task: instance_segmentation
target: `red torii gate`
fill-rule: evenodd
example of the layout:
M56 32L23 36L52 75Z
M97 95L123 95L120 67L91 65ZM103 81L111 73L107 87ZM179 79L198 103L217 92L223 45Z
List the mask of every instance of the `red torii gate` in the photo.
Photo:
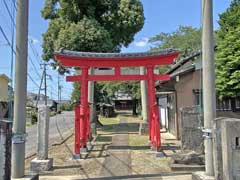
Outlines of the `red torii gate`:
M81 75L67 76L67 81L76 82L81 82L81 91L80 106L75 106L75 148L74 150L76 155L80 155L80 148L86 148L87 141L89 140L90 134L89 106L88 103L88 81L134 81L147 80L148 88L148 94L149 114L149 139L152 147L156 148L159 152L161 146L159 112L155 96L155 81L157 80L166 81L170 79L169 75L158 75L154 74L154 67L157 65L167 65L172 64L174 59L180 54L173 50L164 50L155 52L137 53L95 53L77 52L71 51L63 50L60 52L55 53L55 59L59 61L62 66L67 67L76 67L81 69ZM142 67L142 66L147 68L147 74L141 75L122 75L120 67ZM89 75L88 72L89 68L114 68L114 75Z

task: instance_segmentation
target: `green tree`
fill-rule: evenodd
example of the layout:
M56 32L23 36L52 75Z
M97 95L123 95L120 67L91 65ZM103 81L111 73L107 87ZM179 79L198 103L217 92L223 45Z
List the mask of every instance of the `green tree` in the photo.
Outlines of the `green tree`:
M216 84L218 96L221 98L228 97L235 97L240 96L240 37L240 0L233 0L229 8L223 13L220 16L219 25L221 26L217 32L218 43L216 57Z
M120 52L121 46L128 46L133 40L136 33L142 29L144 22L143 7L140 0L66 0L45 0L45 5L42 11L42 17L49 21L49 26L47 30L43 35L43 58L45 61L54 60L53 53L61 48L76 51L99 52ZM79 83L74 83L74 91L72 96L72 100L78 100L79 96ZM63 68L59 68L60 74L67 71ZM59 64L56 61L52 65L56 68Z
M179 27L175 32L169 33L163 33L163 32L151 38L150 37L150 42L154 44L154 47L151 48L152 51L161 49L172 48L177 49L181 51L181 57L187 56L191 54L193 52L200 49L201 47L201 30L197 28L194 28L190 26L179 26Z
M79 102L80 98L80 83L76 82L74 83L73 84L73 90L71 98L72 103L73 102L77 102L75 103Z
M179 50L181 53L178 59L188 56L195 51L201 49L201 30L197 28L194 28L190 26L179 26L179 28L175 31L171 33L163 33L163 32L151 38L150 37L150 42L154 44L154 45L151 49L151 51L155 51L157 50L169 48L173 48ZM161 74L166 72L170 67L171 66L167 65L165 66L161 66L159 67L159 71Z

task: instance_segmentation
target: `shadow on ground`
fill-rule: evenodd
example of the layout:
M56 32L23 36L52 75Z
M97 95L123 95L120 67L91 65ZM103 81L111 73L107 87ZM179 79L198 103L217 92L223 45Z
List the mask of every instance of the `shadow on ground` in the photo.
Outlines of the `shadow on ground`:
M150 178L158 178L158 180L161 180L162 178L162 176L167 177L172 177L178 175L178 176L181 175L187 175L191 173L189 173L164 173L160 174L148 174L140 175L142 174L136 175L120 176L110 177L94 178L88 178L87 180L118 180L123 179L121 180L128 179L137 179L141 178L139 179L144 180L142 179L147 180ZM86 180L87 179L80 179L82 180ZM76 178L75 180L77 180Z

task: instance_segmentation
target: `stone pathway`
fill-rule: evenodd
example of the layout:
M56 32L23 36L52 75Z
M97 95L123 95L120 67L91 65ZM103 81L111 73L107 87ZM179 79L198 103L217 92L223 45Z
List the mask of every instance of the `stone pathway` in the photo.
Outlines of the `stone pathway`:
M109 177L114 176L126 176L131 174L131 153L129 149L128 134L127 130L126 132L127 121L126 117L121 117L120 119L120 123L115 130L116 132L112 139L112 143L108 148L108 152L109 156L105 159L104 166L101 172L101 176Z
M191 174L187 174L183 172L172 172L169 165L169 157L177 151L179 147L178 143L173 136L168 133L162 133L162 144L166 157L162 158L156 158L154 152L150 150L148 143L148 136L139 136L138 131L139 119L135 117L131 117L129 113L121 113L115 120L111 119L106 119L104 129L98 129L98 137L94 144L93 149L87 153L86 158L79 160L73 160L71 159L73 152L72 148L74 143L74 137L72 137L61 145L53 147L49 152L49 156L54 158L54 167L52 171L42 173L39 180L88 180L147 180L191 180Z

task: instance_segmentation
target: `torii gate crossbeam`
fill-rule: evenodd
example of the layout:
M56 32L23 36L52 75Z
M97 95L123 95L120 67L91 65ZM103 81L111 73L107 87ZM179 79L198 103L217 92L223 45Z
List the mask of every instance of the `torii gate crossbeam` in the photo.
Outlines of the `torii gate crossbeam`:
M155 80L166 81L171 78L167 75L158 75L154 74L154 67L158 65L168 65L173 63L174 59L178 56L178 52L171 50L164 50L155 52L139 53L94 53L76 52L63 50L63 51L55 53L55 59L59 61L62 66L67 67L76 67L81 69L81 75L71 76L67 76L67 81L76 82L81 82L81 91L80 106L75 106L75 154L78 155L80 154L80 148L86 148L87 141L89 140L90 134L89 108L88 101L88 81L134 81L147 80L148 84L149 118L149 139L152 147L156 148L157 151L160 151L161 144L160 129L160 124L159 111L156 100L155 93ZM144 75L122 75L120 67L140 67L142 66L146 67L148 73ZM104 68L114 68L114 75L89 75L88 72L89 68Z

